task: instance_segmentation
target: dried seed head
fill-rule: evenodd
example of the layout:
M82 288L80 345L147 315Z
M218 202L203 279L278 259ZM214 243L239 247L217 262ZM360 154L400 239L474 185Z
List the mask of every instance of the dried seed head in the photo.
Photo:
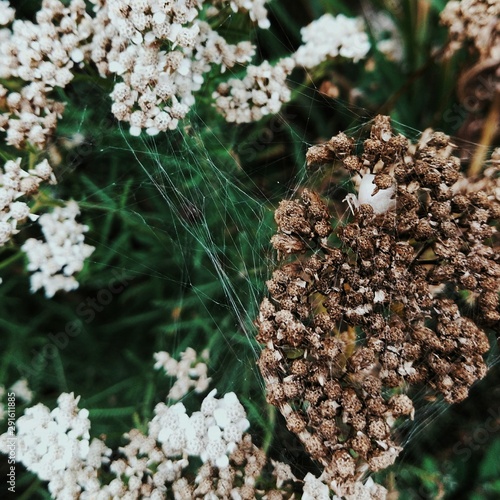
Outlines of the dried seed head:
M282 411L289 428L298 435L313 459L322 464L332 480L347 487L357 472L367 468L376 471L393 463L400 449L391 439L391 424L398 419L411 419L419 407L402 390L414 387L418 393L422 386L451 403L465 399L470 386L487 372L483 356L489 349L487 329L499 329L500 254L496 237L500 207L500 185L494 172L475 179L465 179L460 172L460 160L452 155L453 147L445 135L426 131L417 145L411 145L406 138L392 133L388 117L376 117L361 156L353 155L355 141L341 133L322 146L328 158L340 158L348 171L362 174L357 194L350 197L355 216L338 222L332 239L328 202L306 188L298 200L281 202L275 214L279 232L272 238L275 249L288 256L288 263L276 270L267 284L271 298L262 303L257 322L258 340L265 345L258 363L268 388L268 400ZM471 303L475 310L474 318L470 317ZM319 149L310 153L316 158Z

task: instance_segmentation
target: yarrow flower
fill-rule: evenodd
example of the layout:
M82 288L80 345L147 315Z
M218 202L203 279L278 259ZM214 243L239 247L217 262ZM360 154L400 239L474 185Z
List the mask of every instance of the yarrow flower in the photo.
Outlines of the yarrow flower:
M199 361L195 350L189 347L186 351L182 352L180 362L173 359L168 352L162 351L154 354L155 363L154 368L157 369L163 368L167 375L177 378L169 392L168 397L175 400L179 400L184 396L192 389L196 392L200 393L206 390L211 380L207 375L208 368L205 362ZM209 356L208 349L201 353L201 359L208 362Z
M78 498L85 500L115 498L148 498L160 500L172 496L179 499L202 498L257 498L263 495L270 500L293 498L301 483L292 473L289 465L272 460L269 477L260 485L259 480L266 465L266 453L254 445L249 434L243 434L249 425L245 411L234 393L228 393L218 400L214 389L202 402L200 410L189 415L181 402L170 406L161 403L156 406L153 419L149 422L147 435L134 428L124 435L126 443L113 452L101 439L90 439L91 424L88 410L78 408L79 397L64 392L58 399L58 406L52 411L43 404L38 404L26 410L16 423L17 460L42 480L48 482L48 489L53 499ZM332 486L309 474L304 479L304 495L318 493L328 494ZM12 435L6 433L0 436L0 453L8 453ZM365 484L359 483L356 491L386 491L369 480ZM201 459L202 465L193 470L190 463L191 457ZM380 495L372 498L385 498Z
M442 24L448 27L450 36L450 43L448 49L448 56L457 50L468 41L472 42L479 53L482 59L489 59L498 60L500 57L500 29L499 31L500 6L498 2L489 0L464 0L460 1L449 1L440 15L440 19Z
M371 47L367 35L363 30L363 22L359 19L351 19L341 15L335 17L326 14L301 30L303 44L291 56L278 60L276 64L272 65L267 61L258 66L252 65L248 66L244 78L233 78L221 84L213 94L218 111L223 115L228 122L243 123L257 121L267 115L278 113L283 104L291 100L291 92L287 84L287 78L296 67L313 68L330 58L340 56L351 59L356 62L365 56Z
M111 450L99 439L90 440L90 423L88 410L78 408L79 397L64 393L58 398L58 407L51 411L42 404L26 409L24 414L16 421L16 459L43 481L48 481L48 488L54 499L60 499L77 496L84 499L121 496L128 492L160 499L165 497L166 485L180 479L183 471L189 463L187 456L200 456L210 467L229 468L229 454L244 453L248 447L248 438L243 439L243 433L249 425L245 412L234 393L227 394L221 399L216 399L214 389L202 403L201 410L189 416L181 402L169 407L162 403L155 408L155 415L149 426L149 432L146 437L137 430L130 431L126 436L130 442L120 449L119 457L110 462ZM98 472L104 464L117 477L108 484L101 484ZM0 452L8 454L10 434L6 433L0 436Z
M256 121L267 115L278 113L282 105L290 100L291 92L287 85L286 80L295 66L293 59L289 58L283 58L273 67L266 61L259 66L249 66L243 79L233 78L221 84L213 95L217 109L225 118L229 122L244 123Z
M369 25L374 37L377 41L376 46L378 51L382 53L390 60L398 63L402 63L404 54L403 51L404 44L402 40L401 35L392 17L385 11L378 11L374 9L368 8L368 11L365 15L366 21Z
M20 149L24 148L27 142L42 149L53 132L64 108L64 104L49 98L50 92L56 87L65 87L73 78L73 67L83 62L86 56L82 47L87 43L93 32L92 20L86 12L86 6L84 0L72 0L67 7L58 0L44 0L36 16L36 23L25 20L14 20L11 29L6 28L0 32L0 77L4 79L19 78L28 83L18 91L8 92L6 88L0 85L0 131L7 131L6 143ZM4 0L0 12L0 23L6 24L12 20L12 11Z
M45 241L32 238L28 239L21 248L26 254L29 262L27 268L34 273L31 276L31 289L33 293L44 287L46 297L50 298L57 292L61 290L69 291L78 288L79 284L73 275L83 269L84 260L92 254L95 248L84 243L84 234L89 228L75 221L80 212L78 205L75 201L70 201L63 207L56 207L53 212L44 214L38 219Z
M245 412L234 393L227 393L222 400L215 399L216 390L215 389L203 400L200 412L196 412L190 417L186 414L184 404L178 403L169 407L162 403L156 406L156 416L150 424L149 434L162 444L162 449L166 456L175 456L185 454L200 456L204 462L209 461L218 467L225 467L229 464L228 455L236 449L236 444L241 441L244 432L249 426Z
M0 0L0 26L4 26L10 23L14 20L15 16L15 9L13 9L10 5L8 0Z
M232 46L200 18L202 3L186 0L174 4L153 0L126 5L120 0L113 0L98 8L95 23L95 35L92 42L91 59L97 66L101 75L105 78L115 73L121 80L115 87L111 95L113 100L112 112L119 120L129 122L131 135L139 135L144 128L149 135L155 135L162 131L175 129L180 119L184 118L195 101L194 94L200 89L204 79L203 75L216 65L224 69L249 62L254 53L254 48L247 40ZM232 7L254 12L252 6L244 3Z
M251 20L258 23L259 27L263 29L268 29L270 26L270 22L267 17L267 11L264 5L271 0L231 0L230 3L232 9L235 12L243 10L248 12ZM215 2L218 3L223 3L221 2Z
M487 171L477 179L465 179L460 172L460 160L451 154L453 147L445 134L426 131L418 144L411 144L405 137L393 133L388 117L377 116L361 155L354 154L355 141L342 133L308 151L307 160L310 168L337 163L360 178L357 195L350 198L355 220L340 222L333 239L329 208L318 194L304 188L300 200L282 200L274 215L279 230L271 241L280 258L288 258L267 283L270 296L261 303L257 339L264 346L258 365L266 383L268 401L277 406L312 458L324 466L324 480L340 496L354 494L360 471L377 471L392 465L401 450L392 437L399 420L412 418L417 409L411 398L411 386L441 395L448 404L464 400L471 385L486 374L487 368L483 356L490 348L487 332L499 328L500 256L496 239L500 213L498 174ZM475 305L474 317L457 297L468 295Z
M20 399L27 403L30 403L33 397L33 391L29 388L27 380L23 378L18 380L9 388L9 392L15 393L15 397Z
M348 58L356 62L365 57L371 47L362 22L360 18L348 18L341 14L334 17L330 14L325 14L305 27L301 29L301 33L303 45L300 46L293 56L297 65L306 68L313 68L329 58L340 56Z
M55 178L52 169L46 159L36 165L33 169L26 171L21 168L21 158L17 158L15 161L11 160L6 162L0 172L0 247L4 245L10 240L13 235L19 233L18 226L27 220L35 221L39 216L31 213L28 204L21 200L31 197L37 193L39 186L42 182L55 183Z
M38 475L41 480L49 482L49 490L55 498L63 498L68 495L77 495L81 489L79 483L84 479L83 466L90 452L89 433L90 425L87 409L79 410L77 406L80 397L75 398L73 394L62 394L58 399L58 407L51 411L42 404L26 409L24 415L18 418L16 425L16 460L23 464L29 470ZM0 436L0 452L8 453L9 433ZM93 475L88 469L87 474Z

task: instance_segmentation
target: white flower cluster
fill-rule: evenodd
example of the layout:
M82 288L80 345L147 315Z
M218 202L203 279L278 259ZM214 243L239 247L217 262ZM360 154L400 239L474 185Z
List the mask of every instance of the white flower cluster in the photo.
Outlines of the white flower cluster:
M129 122L131 135L139 135L144 128L149 135L176 128L180 119L184 118L195 101L194 93L200 89L204 79L203 74L210 70L213 65L220 65L222 69L249 62L254 53L254 48L248 41L231 46L207 24L199 19L203 3L192 0L180 0L174 3L166 0L147 0L141 1L111 0L98 11L95 22L95 34L92 45L91 58L98 68L102 76L117 75L122 81L116 84L111 96L113 100L112 111L118 120Z
M171 357L168 352L162 351L154 354L155 363L154 368L157 369L163 368L167 375L175 377L176 381L169 391L168 397L175 400L179 400L184 396L192 389L198 393L204 392L208 387L211 380L207 375L208 368L205 362L197 361L197 354L195 350L189 347L185 351L181 353L181 360L178 361ZM202 352L201 357L204 361L208 361L209 357L208 350Z
M0 30L0 78L20 78L31 84L29 90L22 89L9 95L5 87L0 87L0 131L8 131L7 143L22 149L27 142L43 148L65 106L47 97L54 87L64 87L73 79L75 66L93 62L102 77L119 77L111 96L113 100L112 112L118 120L129 122L132 135L139 135L144 128L151 135L176 128L180 119L184 118L194 102L194 93L200 89L206 73L215 65L220 66L222 71L235 65L249 63L254 53L254 47L247 40L234 45L229 43L200 18L205 14L202 0L124 0L94 1L93 17L86 13L85 0L72 0L67 7L59 0L43 0L42 7L36 14L36 22L15 20L10 28ZM234 0L229 4L234 11L241 10L262 27L268 27L266 0ZM0 2L0 24L7 25L13 21L14 11L6 0ZM220 3L214 0L212 6Z
M367 479L364 483L361 480L353 482L349 492L341 492L340 495L335 494L331 496L331 490L336 491L336 484L329 484L323 473L318 479L312 473L308 473L304 478L303 495L301 500L386 500L388 492L384 487L379 484L375 483L371 477Z
M181 402L169 407L163 403L158 404L155 410L156 415L149 425L149 435L161 443L163 453L168 457L187 455L200 456L203 462L209 461L217 467L226 467L229 463L228 455L235 450L249 424L243 407L234 393L226 393L222 399L215 399L216 389L213 389L202 402L201 411L195 412L189 417L186 413L186 409Z
M329 58L340 56L351 59L356 62L365 57L370 48L368 36L364 31L364 26L361 18L348 18L341 14L334 17L330 14L326 14L300 30L303 43L293 56L297 65L306 68L313 68Z
M84 59L84 55L80 47L91 35L93 31L92 20L85 11L86 7L84 0L72 0L67 8L60 0L43 0L42 7L36 14L36 23L25 20L15 20L12 24L12 33L7 42L1 44L2 63L0 67L0 74L12 77L19 77L28 82L39 81L51 87L65 87L73 78L72 69L75 63L81 63Z
M4 26L10 23L14 20L15 16L15 10L11 7L8 1L9 0L0 0L0 26Z
M36 16L36 23L24 20L14 20L11 29L0 30L0 79L19 78L30 83L18 92L14 91L8 94L5 87L0 86L0 127L0 131L7 131L7 144L23 149L26 141L38 147L43 148L64 108L63 104L48 98L48 94L55 87L65 87L73 78L72 68L76 64L81 64L85 57L82 47L84 42L91 36L93 29L92 20L85 10L86 6L84 0L72 0L67 7L58 0L44 0ZM13 11L5 1L0 4L0 20L6 25L13 20Z
M18 224L28 219L35 220L39 217L30 213L30 209L26 202L20 200L20 198L31 196L37 192L41 182L46 181L54 183L55 179L52 170L46 159L39 163L33 169L26 171L21 168L21 157L15 161L11 160L6 162L0 172L0 247L6 244L14 234L19 233Z
M7 143L21 149L28 142L43 148L64 108L62 104L49 99L47 95L56 86L63 87L72 81L74 65L93 62L102 77L119 77L112 93L112 112L117 119L130 123L130 134L138 136L144 128L149 135L176 128L194 104L195 94L202 86L205 74L214 66L221 66L221 72L236 65L249 63L256 49L247 40L232 46L200 18L211 10L205 8L204 3L210 3L212 10L228 4L221 0L206 2L199 0L94 0L94 18L85 13L85 0L72 0L67 8L58 0L43 0L42 8L36 15L37 24L27 21L14 20L11 30L0 30L0 78L19 77L32 84L26 88L8 95L6 88L0 87L0 108L6 111L0 115L0 131L7 131ZM330 57L343 56L357 61L366 55L370 46L360 20L326 14L302 30L303 44L291 58L282 59L273 68L267 61L259 66L250 66L244 80L231 79L216 91L217 107L228 121L240 123L258 120L267 114L278 112L282 104L291 98L286 79L296 64L310 69ZM263 29L270 26L264 0L230 0L231 10L244 12ZM12 22L12 8L3 0L0 9L0 21Z
M302 498L304 500L330 500L330 490L328 486L320 478L316 478L312 473L307 473L304 479L303 495Z
M43 214L38 220L46 242L33 238L28 239L22 247L29 261L28 270L34 272L31 276L31 287L32 293L44 287L46 297L50 298L59 290L69 291L78 288L78 283L73 275L82 270L85 258L89 257L95 248L84 243L84 233L88 230L88 226L82 225L75 221L80 212L77 202L70 201L63 207L57 207L50 213Z
M58 399L58 407L51 411L41 403L26 409L24 415L18 418L16 425L16 460L21 463L30 471L38 475L41 480L49 482L49 490L53 498L77 498L82 488L91 489L91 484L98 485L96 469L90 464L100 467L108 450L101 446L99 441L89 443L90 422L88 418L88 410L84 409L79 410L77 406L80 398L70 394L62 393ZM8 453L9 434L0 435L0 452Z
M124 498L126 494L131 494L130 498L165 498L167 489L170 485L174 492L184 490L183 470L189 465L189 456L196 456L212 467L228 467L229 463L228 455L236 449L249 425L245 412L234 393L227 394L221 399L215 399L215 389L202 401L201 410L188 415L182 402L169 406L163 403L158 404L154 410L155 416L149 424L149 431L147 436L135 429L129 432L126 436L130 443L119 449L122 456L110 464L109 468L117 477L108 485L102 487L101 494L108 492L115 498ZM189 495L176 494L175 498L192 498Z
M28 143L39 148L43 149L48 139L56 128L57 120L61 118L65 107L63 103L48 98L47 94L52 89L41 82L33 82L21 88L18 92L10 92L0 84L0 131L6 132L6 144L13 146L18 149L22 149Z
M259 120L264 116L278 113L282 105L290 100L291 92L287 85L286 80L296 65L292 58L283 58L273 67L266 60L259 66L248 66L246 74L243 79L233 78L221 84L213 95L217 109L225 118L228 122L245 123Z
M58 398L58 407L51 411L41 403L28 409L16 422L16 460L48 484L49 491L53 499L79 498L85 500L137 499L144 498L159 500L173 496L177 499L205 498L210 500L220 498L255 498L258 479L266 462L265 453L252 444L250 435L243 433L249 426L245 411L233 392L217 400L214 389L202 402L200 410L188 415L182 403L169 406L162 403L157 405L147 435L134 428L124 436L128 442L113 453L100 438L90 441L90 423L88 410L78 408L79 397L64 393ZM289 465L271 460L277 490L303 481L303 499L382 500L386 498L386 489L370 480L354 482L350 491L337 491L336 483L330 483L325 472L318 478L309 473L300 481L292 472ZM0 453L8 454L12 436L6 432L0 436ZM200 457L203 463L191 478L192 470L185 474L190 463L189 457ZM284 498L271 495L276 491L272 484L268 498Z
M266 60L259 66L248 66L246 74L242 79L233 78L219 86L213 95L217 109L225 118L228 122L245 123L256 121L269 114L274 114L280 111L282 105L290 100L291 94L286 82L287 78L297 65L308 69L317 66L328 58L340 56L351 59L355 62L366 56L370 48L370 44L361 19L357 18L348 18L340 14L334 18L331 14L326 14L301 30L303 44L298 49L291 57L280 59L274 67Z
M368 14L366 17L374 36L377 41L376 46L378 50L382 53L390 60L394 62L401 63L404 55L403 50L404 45L399 31L392 17L387 12L369 9Z
M200 456L203 462L224 468L229 466L228 454L235 451L249 425L245 412L234 393L228 393L221 399L215 399L215 389L202 401L201 410L189 416L181 402L169 407L161 402L155 409L155 416L149 424L149 432L147 436L135 429L126 434L129 441L127 445L119 449L121 457L110 462L111 450L99 439L89 440L90 423L88 410L78 408L79 397L63 393L58 399L58 407L51 411L42 404L26 409L24 415L17 420L17 450L16 459L42 480L49 482L48 487L52 497L57 499L74 498L88 499L143 498L164 499L168 484L180 479L184 468L189 465L188 456ZM99 470L105 464L116 477L108 484L101 484ZM0 435L0 453L8 453L9 434Z
M15 393L16 398L20 399L27 403L31 402L33 396L33 392L29 387L26 379L23 378L18 380L9 388L9 392Z
M0 385L0 423L6 418L8 413L6 404L3 400L7 393L14 393L16 400L19 399L27 403L31 402L33 395L33 393L29 387L26 379L18 379L7 391L3 385Z

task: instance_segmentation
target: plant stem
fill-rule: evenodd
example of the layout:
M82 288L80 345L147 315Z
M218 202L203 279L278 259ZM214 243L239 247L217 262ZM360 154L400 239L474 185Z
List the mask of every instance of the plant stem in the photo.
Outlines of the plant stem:
M467 173L469 177L473 177L479 174L482 168L486 155L488 149L492 142L499 124L500 116L500 92L496 92L492 102L490 110L484 124L484 126L480 142L476 149Z

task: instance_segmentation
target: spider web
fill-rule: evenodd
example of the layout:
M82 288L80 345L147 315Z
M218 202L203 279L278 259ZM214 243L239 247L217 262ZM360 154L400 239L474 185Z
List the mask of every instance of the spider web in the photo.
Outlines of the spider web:
M265 282L279 264L268 242L275 229L272 215L280 196L292 199L303 186L325 184L325 177L333 177L329 180L328 199L333 200L334 214L338 220L345 220L351 214L342 199L354 189L351 181L335 172L309 175L303 164L298 166L284 189L278 182L275 187L280 195L264 193L251 176L242 170L235 159L233 165L220 165L210 156L213 149L206 144L216 143L233 159L232 150L220 142L217 131L213 130L197 116L201 129L191 125L188 132L183 132L175 148L170 145L171 155L168 159L162 154L160 142L169 142L159 138L144 140L143 151L131 150L150 182L155 186L173 218L176 240L181 241L186 232L199 243L212 269L213 279L218 282L223 292L224 300L214 298L196 283L196 276L185 274L185 281L206 306L203 313L213 320L212 306L223 307L234 320L233 324L219 325L215 336L241 363L255 371L255 379L251 381L264 391L264 387L255 365L260 349L256 343L254 323L260 302L266 294ZM406 423L400 430L404 435L402 444L406 446L418 439L432 423L446 412L448 405L438 400L427 400L427 390L424 386L414 397L418 408L415 421ZM348 110L344 102L336 103L358 123L346 131L347 135L358 138L358 145L362 144L369 121L360 121L367 111L357 115ZM278 121L286 126L303 151L311 145L288 124L285 116L277 116ZM422 132L397 123L394 128L415 142ZM240 386L249 382L236 377L229 387L238 394ZM498 363L498 353L491 352L486 362L491 367ZM200 175L207 180L203 188L193 181L193 176ZM275 453L283 456L279 441L272 444ZM403 452L396 469L403 467L405 452ZM189 251L180 247L180 252L186 252L186 259L192 258ZM193 139L199 149L193 150ZM266 147L273 148L272 140Z

